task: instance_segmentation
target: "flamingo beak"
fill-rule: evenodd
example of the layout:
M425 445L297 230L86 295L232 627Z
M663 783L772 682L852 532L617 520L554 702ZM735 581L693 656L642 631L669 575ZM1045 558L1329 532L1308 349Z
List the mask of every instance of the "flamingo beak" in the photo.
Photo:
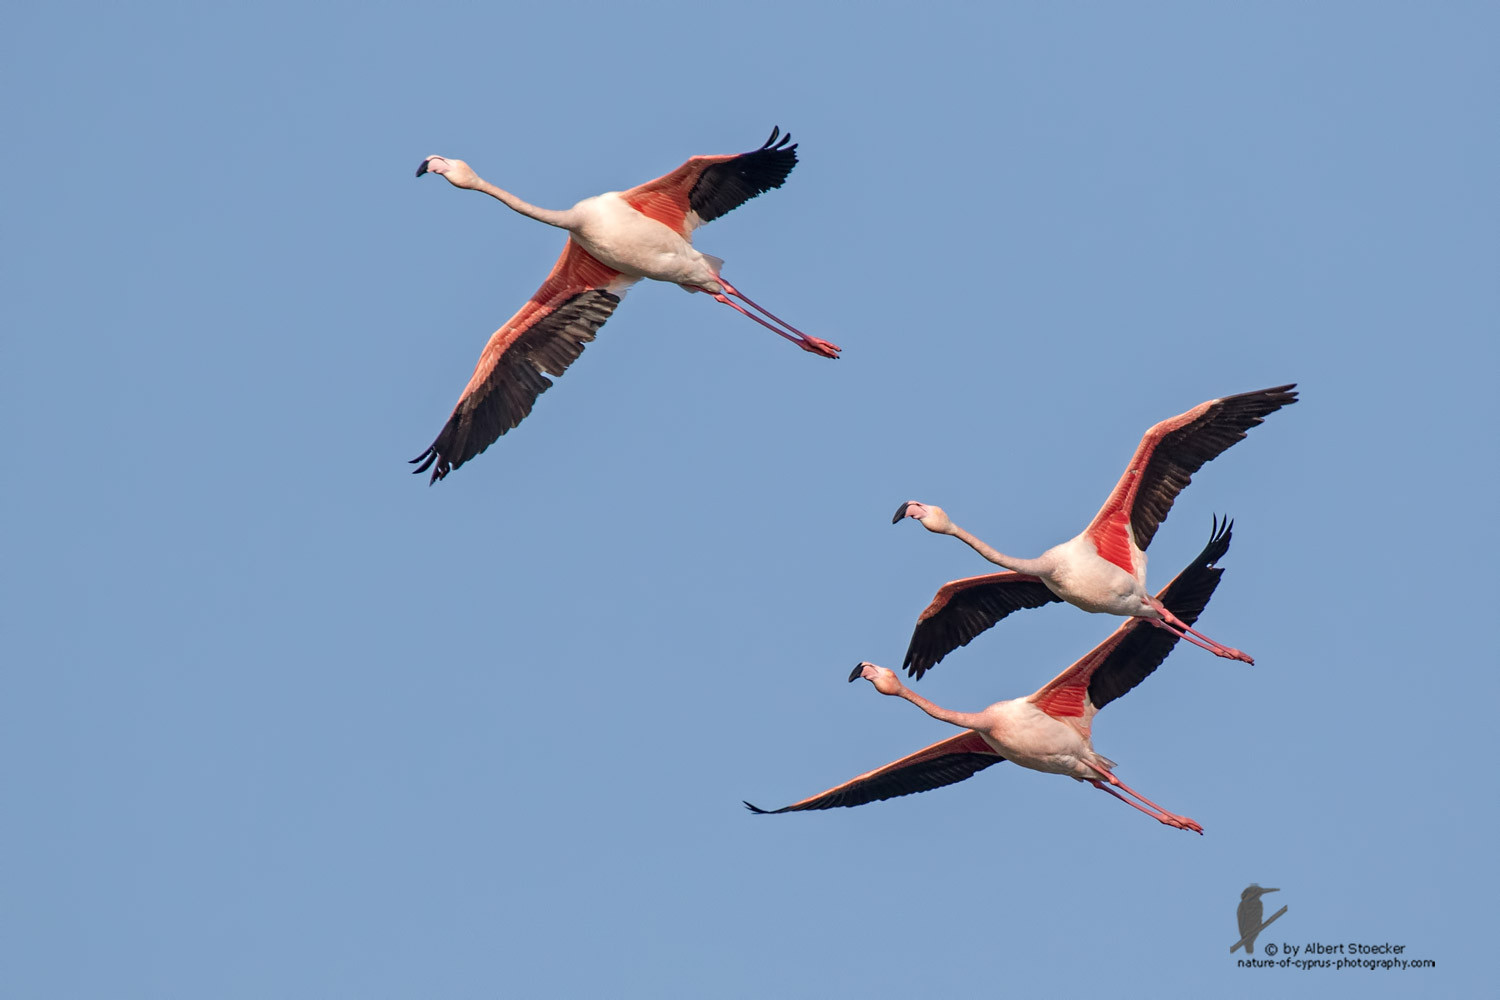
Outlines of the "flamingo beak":
M905 502L897 510L892 520L892 524L898 524L901 519L907 515L908 508L912 506L914 502Z
M415 176L419 177L428 172L428 164L431 158L423 159L416 172Z
M862 661L854 669L848 677L848 681L852 683L853 682L861 677L864 664Z

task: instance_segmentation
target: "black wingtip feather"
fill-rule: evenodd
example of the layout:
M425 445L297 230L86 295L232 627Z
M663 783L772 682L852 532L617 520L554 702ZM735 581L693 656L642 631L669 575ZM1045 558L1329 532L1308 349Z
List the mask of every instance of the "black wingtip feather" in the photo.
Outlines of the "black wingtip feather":
M756 814L782 814L840 808L848 808L936 789L962 781L976 773L1006 759L992 752L958 752L927 759L893 771L878 772L870 778L832 789L825 793L775 810L764 810L745 802L746 807Z
M1228 551L1232 538L1233 520L1226 515L1221 521L1218 515L1214 515L1210 540L1192 565L1211 569Z
M409 465L420 463L416 469L412 470L412 474L421 474L436 463L429 481L429 486L446 477L452 468L451 463L441 457L436 444L427 449L424 453L409 461Z
M1215 514L1211 537L1197 557L1160 592L1159 597L1171 612L1190 625L1194 624L1206 607L1225 570L1216 564L1228 553L1232 540L1233 520L1226 516L1222 520Z
M702 223L713 221L754 197L781 186L797 162L797 144L792 142L790 133L782 134L776 125L771 135L762 147L714 164L704 169L688 195L689 206Z
M1038 579L1016 580L1016 574L994 574L987 583L981 578L950 583L940 590L933 603L922 613L914 629L902 666L913 680L919 680L950 652L968 644L982 633L1018 610L1037 608L1062 601ZM957 584L969 584L956 590L943 601L943 594ZM940 601L941 605L934 614L934 608Z
M1161 440L1145 469L1131 515L1131 523L1137 544L1143 551L1148 548L1161 524L1167 519L1177 496L1204 465L1247 436L1248 431L1261 424L1272 413L1298 401L1295 382L1282 385L1228 396L1215 401L1210 410L1197 419L1166 434Z

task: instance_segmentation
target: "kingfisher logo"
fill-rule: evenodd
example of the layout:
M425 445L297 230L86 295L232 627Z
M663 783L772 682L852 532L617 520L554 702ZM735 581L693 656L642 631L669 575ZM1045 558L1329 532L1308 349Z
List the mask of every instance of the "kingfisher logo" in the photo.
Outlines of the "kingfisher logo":
M1234 960L1236 967L1248 969L1325 969L1337 972L1344 970L1405 970L1437 968L1433 959L1408 958L1406 944L1385 941L1364 943L1356 941L1330 942L1319 940L1286 941L1285 936L1264 942L1261 957L1256 956L1257 938L1273 923L1289 911L1285 904L1267 919L1262 896L1282 890L1252 883L1242 891L1236 911L1236 922L1240 937L1230 948L1231 955L1243 948L1245 955Z
M1258 935L1280 917L1287 912L1288 907L1284 905L1268 919L1263 920L1264 906L1261 898L1264 894L1281 891L1276 888L1263 888L1253 883L1243 890L1236 912L1236 916L1240 939L1229 948L1232 953L1243 947L1248 955L1253 955L1255 951L1255 941Z

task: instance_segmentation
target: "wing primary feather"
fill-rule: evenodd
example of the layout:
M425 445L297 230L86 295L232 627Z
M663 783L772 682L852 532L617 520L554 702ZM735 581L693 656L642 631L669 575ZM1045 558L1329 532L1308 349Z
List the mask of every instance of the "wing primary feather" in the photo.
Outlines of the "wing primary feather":
M744 803L752 812L758 814L775 814L855 806L929 790L962 781L981 770L1005 759L988 746L977 733L969 731L939 742L821 793L779 809L767 810Z
M1209 404L1205 412L1162 435L1140 477L1130 512L1130 521L1137 545L1143 551L1148 547L1161 523L1165 521L1177 496L1204 465L1247 436L1248 430L1260 424L1273 412L1298 401L1294 383L1222 398Z
M620 302L620 295L603 288L589 288L562 299L491 357L488 346L474 377L440 433L426 451L411 461L416 475L432 468L430 485L446 477L452 470L485 451L489 445L520 423L531 411L536 399L554 384L546 375L559 376L576 360Z
M703 167L688 194L688 206L702 224L718 218L764 192L781 186L797 162L797 144L791 142L791 133L781 134L777 125L766 144L753 151L723 159Z
M919 679L953 650L965 645L1015 611L1039 607L1061 601L1037 577L1008 572L953 581L941 588L927 608L920 614L902 665L913 679Z
M1123 566L1128 559L1127 545L1131 537L1139 551L1147 550L1161 524L1167 519L1176 498L1203 466L1234 445L1271 413L1298 401L1295 383L1210 400L1188 411L1153 425L1143 436L1126 471L1087 530L1105 556Z

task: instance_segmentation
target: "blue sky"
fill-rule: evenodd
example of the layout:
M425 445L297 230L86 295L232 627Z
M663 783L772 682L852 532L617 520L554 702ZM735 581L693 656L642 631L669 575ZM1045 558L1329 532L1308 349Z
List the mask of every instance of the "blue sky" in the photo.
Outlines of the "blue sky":
M1493 578L1500 167L1493 5L1235 4L870 6L466 5L145 5L17 7L0 39L6 130L0 413L7 431L0 774L5 806L0 968L14 997L914 996L983 989L1078 994L1474 995L1491 983L1494 791L1488 712L1498 692L1487 601ZM1146 426L1208 398L1289 381L1304 395L1197 476L1151 545L1151 582L1161 586L1203 546L1215 512L1237 519L1227 572L1202 629L1257 656L1254 668L1186 648L1095 722L1095 743L1135 788L1206 826L1202 839L1166 829L1083 785L1006 765L928 795L810 816L750 817L739 803L785 804L954 732L844 677L857 659L897 666L916 615L941 582L987 569L961 544L888 520L899 501L925 499L1003 550L1031 556L1077 532L1099 506ZM561 235L413 170L431 152L464 158L489 180L550 208L659 176L692 155L753 149L776 123L803 144L790 181L698 233L733 282L781 316L845 348L835 364L802 353L704 297L641 284L522 427L433 489L405 466L438 432L485 339L543 280ZM1115 622L1056 606L1016 616L945 661L918 690L957 710L1029 693L1109 633ZM1425 973L1243 971L1228 954L1240 889L1279 885L1276 941L1392 941L1439 966Z

